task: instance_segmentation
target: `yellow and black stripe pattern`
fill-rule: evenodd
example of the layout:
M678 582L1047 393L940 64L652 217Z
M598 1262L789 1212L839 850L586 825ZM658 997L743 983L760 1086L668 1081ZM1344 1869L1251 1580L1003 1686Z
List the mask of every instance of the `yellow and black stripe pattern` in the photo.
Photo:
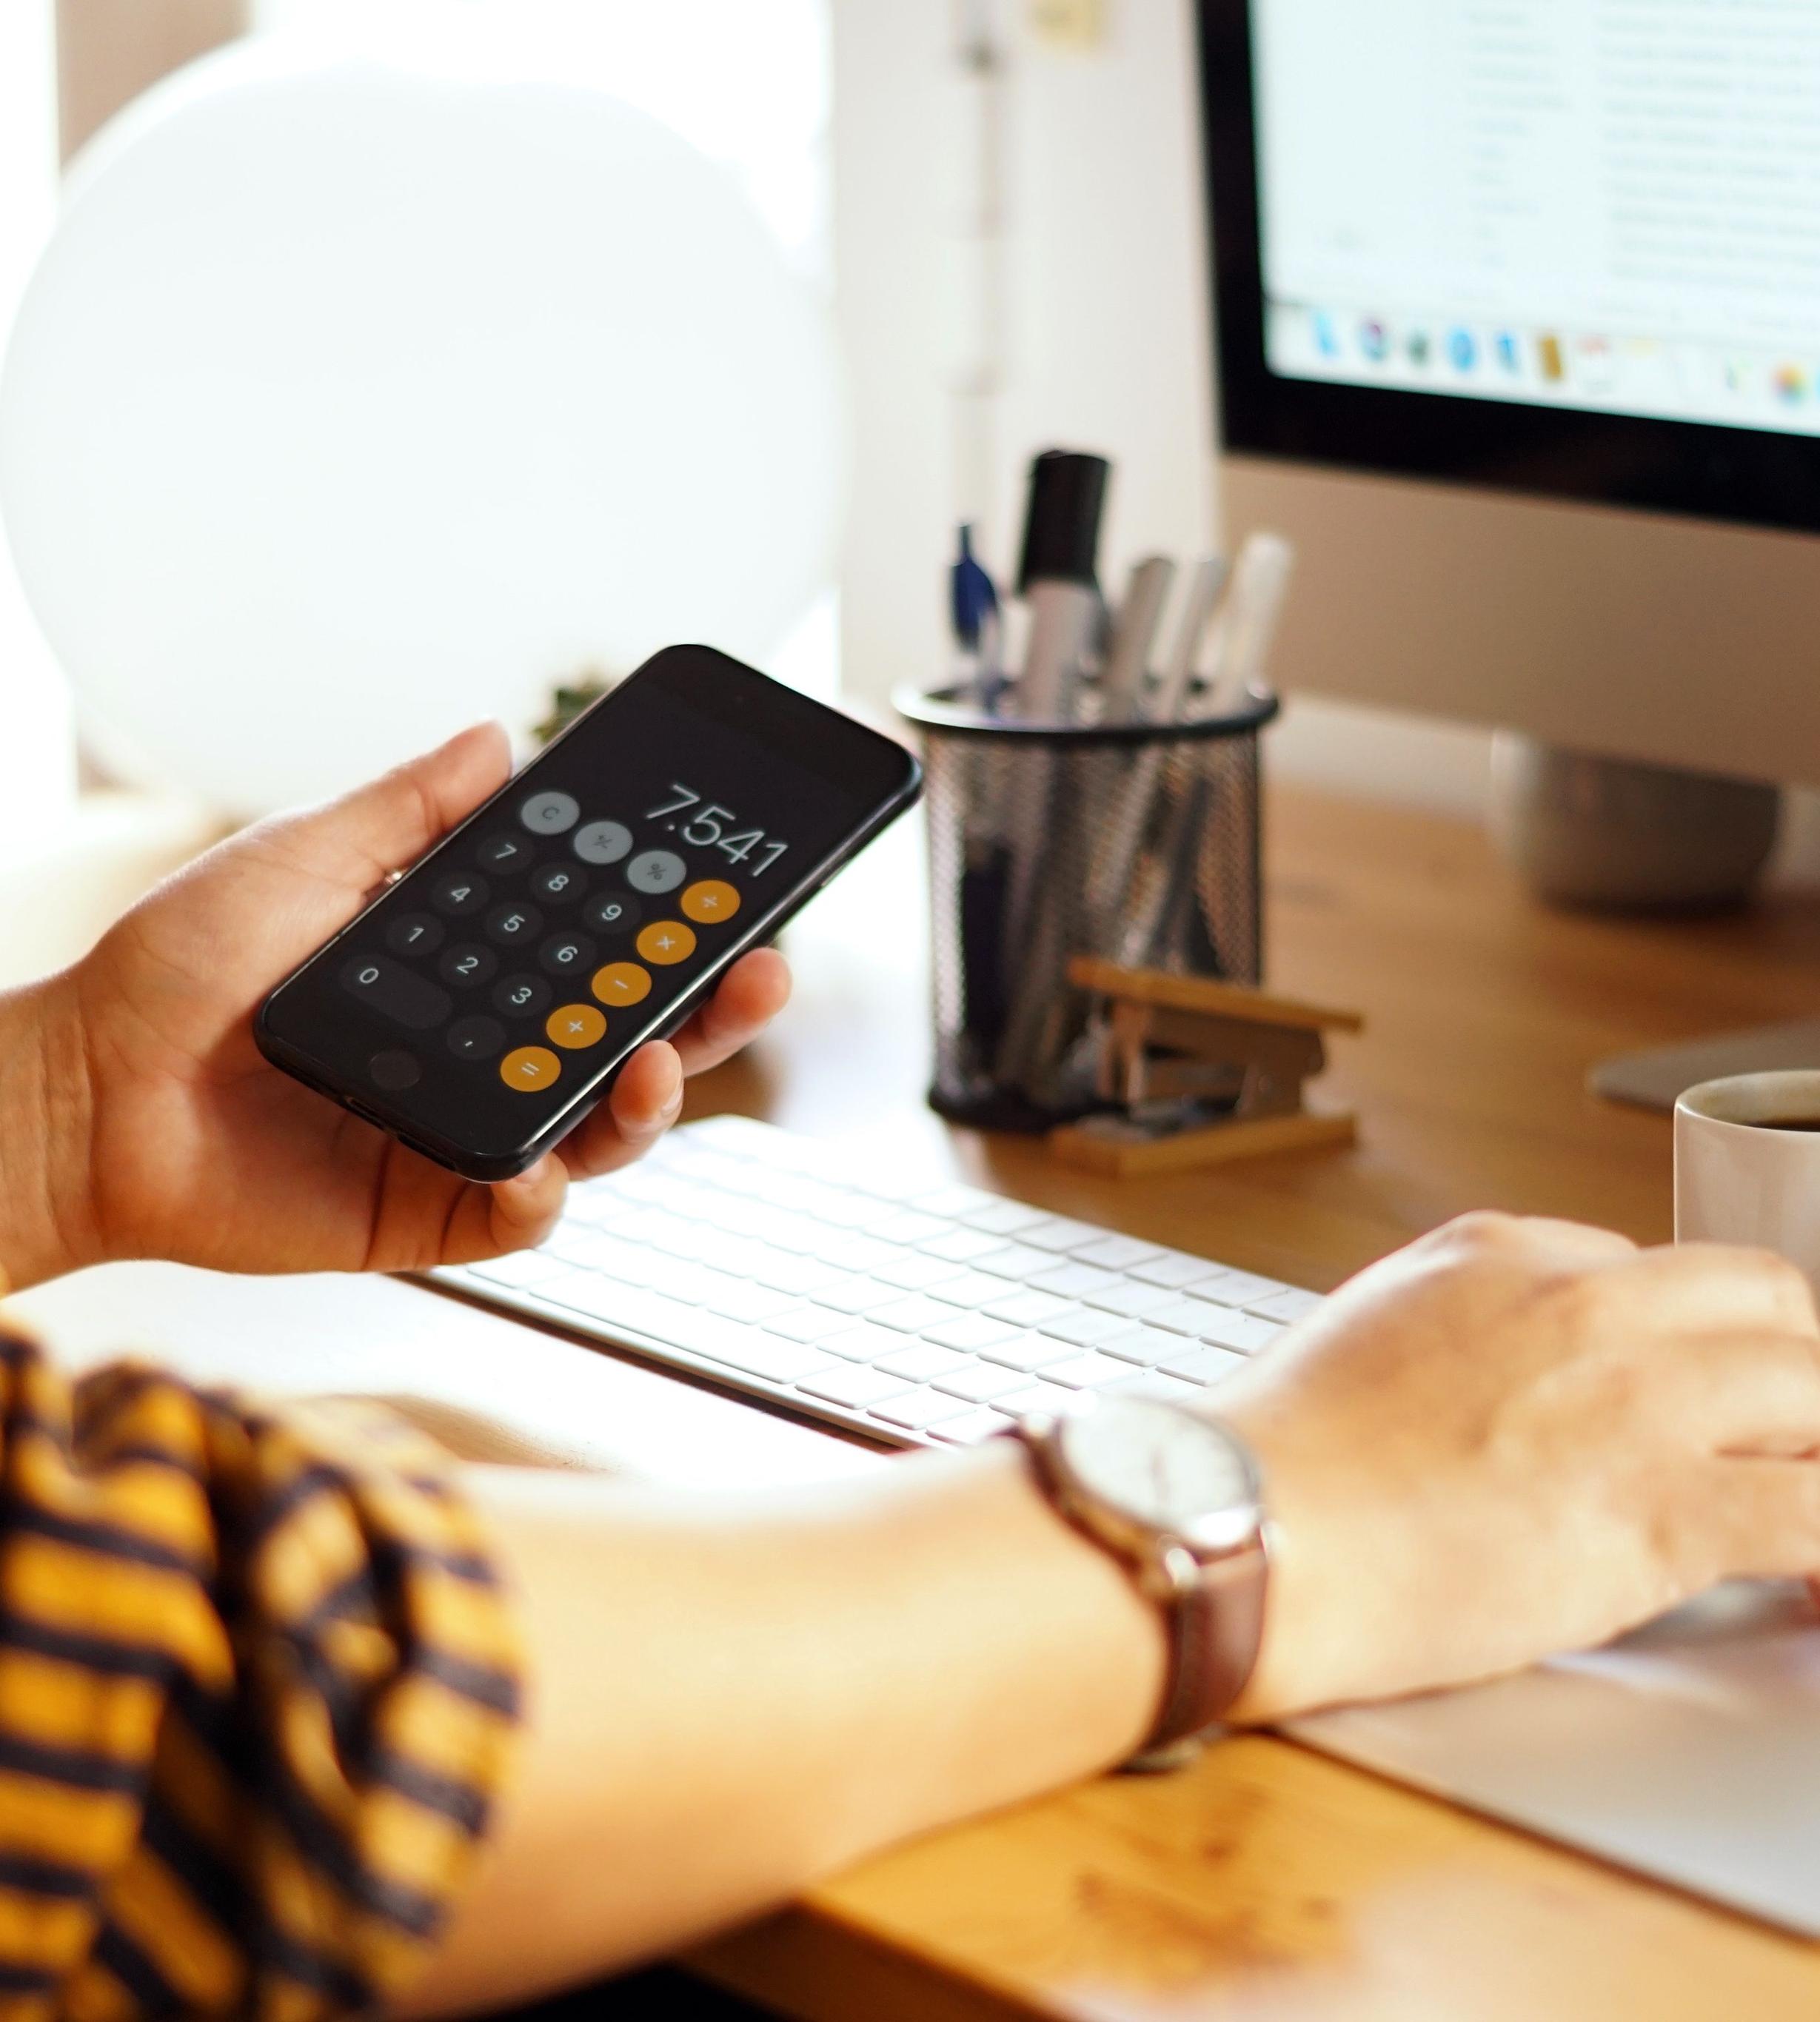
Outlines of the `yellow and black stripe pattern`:
M506 1769L519 1698L511 1620L479 1531L432 1444L377 1407L259 1407L143 1366L119 1365L73 1383L34 1347L0 1330L0 2016L96 2022L163 2015L241 2015L294 2022L367 2009L400 1985L437 1933Z

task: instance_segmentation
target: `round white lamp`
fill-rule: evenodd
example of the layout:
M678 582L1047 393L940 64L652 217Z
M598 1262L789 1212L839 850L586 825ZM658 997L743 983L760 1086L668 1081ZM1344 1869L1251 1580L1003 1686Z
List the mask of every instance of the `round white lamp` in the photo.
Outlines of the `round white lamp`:
M433 71L287 49L273 38L209 57L141 99L91 145L18 316L0 381L0 502L24 586L104 758L138 783L179 785L239 816L338 789L484 714L528 725L557 682L591 663L622 671L662 643L697 639L762 661L830 578L836 513L838 411L828 316L727 173L657 121L597 90L544 79Z

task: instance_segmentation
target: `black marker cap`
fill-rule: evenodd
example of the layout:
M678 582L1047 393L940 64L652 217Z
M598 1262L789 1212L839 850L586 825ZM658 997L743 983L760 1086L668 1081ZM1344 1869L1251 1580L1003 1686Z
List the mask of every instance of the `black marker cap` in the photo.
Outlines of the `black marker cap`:
M1028 507L1018 586L1020 594L1038 580L1071 581L1097 588L1096 557L1101 516L1110 472L1108 459L1087 453L1050 449L1036 456L1031 465Z

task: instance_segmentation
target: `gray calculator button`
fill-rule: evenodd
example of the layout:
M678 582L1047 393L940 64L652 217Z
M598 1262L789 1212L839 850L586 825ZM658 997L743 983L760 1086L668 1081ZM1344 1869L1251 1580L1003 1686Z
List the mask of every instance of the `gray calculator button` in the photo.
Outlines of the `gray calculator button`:
M584 907L583 916L590 925L607 934L626 934L642 922L643 910L638 900L627 892L609 891L598 893Z
M402 915L393 922L386 933L386 944L393 953L404 957L429 955L436 952L444 940L444 930L440 922L428 914L415 913Z
M572 842L575 853L586 863L605 867L619 862L630 852L633 839L630 830L622 823L610 820L598 820L587 824L577 831Z
M431 903L438 912L456 917L465 917L479 911L489 900L492 890L486 879L476 874L455 872L443 876L431 889Z
M523 836L508 831L503 831L489 837L477 852L477 860L484 868L496 874L508 874L524 869L534 858L532 846Z
M492 950L475 943L457 943L445 952L437 966L444 980L459 987L472 987L488 983L498 972L498 958Z
M551 904L567 904L579 898L587 886L587 874L572 863L557 862L548 864L535 872L531 878L531 889L539 898Z
M571 933L552 936L539 950L539 960L543 968L554 976L567 976L593 967L596 952L594 943L585 935Z
M458 1019L448 1029L445 1039L450 1051L460 1059L481 1060L492 1058L503 1048L507 1036L506 1029L498 1020L483 1014Z
M484 927L490 938L505 946L534 940L543 927L543 915L536 907L523 902L506 902L495 907L487 915Z
M520 819L525 828L540 835L558 835L571 829L579 818L579 804L570 795L557 791L546 791L528 797L520 809Z
M554 993L551 984L543 978L523 973L506 977L495 987L492 998L495 1008L507 1016L525 1017L540 1016L553 1004Z
M388 1049L373 1055L368 1064L368 1075L375 1086L388 1092L399 1092L413 1086L421 1079L421 1064L411 1053L399 1049Z
M625 874L628 882L635 890L649 894L660 894L669 892L682 884L687 873L685 860L671 852L657 849L644 852L632 859Z
M383 955L356 956L344 964L339 973L343 989L396 1022L416 1030L429 1030L444 1021L454 1008L448 991Z

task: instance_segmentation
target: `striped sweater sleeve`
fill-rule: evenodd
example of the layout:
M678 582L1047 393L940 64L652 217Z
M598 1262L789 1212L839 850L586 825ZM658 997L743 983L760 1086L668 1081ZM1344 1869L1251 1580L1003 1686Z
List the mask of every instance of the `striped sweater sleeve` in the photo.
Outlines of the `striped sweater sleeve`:
M34 1346L0 1330L0 2014L96 2022L163 2015L240 2015L300 2022L368 2009L405 1983L443 1924L508 1764L518 1696L512 1622L476 1521L451 1484L438 1449L378 1407L259 1407L143 1366L117 1365L73 1383Z

